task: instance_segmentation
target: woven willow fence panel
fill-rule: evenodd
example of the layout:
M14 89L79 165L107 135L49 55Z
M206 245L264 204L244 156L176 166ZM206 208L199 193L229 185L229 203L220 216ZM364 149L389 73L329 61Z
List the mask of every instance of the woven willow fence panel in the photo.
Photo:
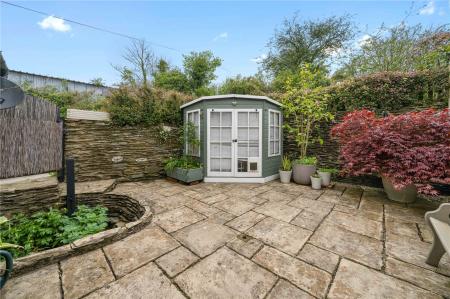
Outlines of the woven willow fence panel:
M1 110L0 111L0 178L8 178L43 173L60 169L62 162L62 143L63 131L62 122L58 122L58 112L55 105L47 101L29 96L27 96L24 102L14 108Z

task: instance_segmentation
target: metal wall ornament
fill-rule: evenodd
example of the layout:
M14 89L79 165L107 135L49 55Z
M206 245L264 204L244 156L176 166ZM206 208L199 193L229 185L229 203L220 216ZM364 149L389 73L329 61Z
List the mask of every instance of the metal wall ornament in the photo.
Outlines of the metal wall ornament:
M22 89L16 84L10 81L6 78L8 74L8 69L5 61L0 51L0 109L4 109L11 108L18 105L24 101L25 95Z

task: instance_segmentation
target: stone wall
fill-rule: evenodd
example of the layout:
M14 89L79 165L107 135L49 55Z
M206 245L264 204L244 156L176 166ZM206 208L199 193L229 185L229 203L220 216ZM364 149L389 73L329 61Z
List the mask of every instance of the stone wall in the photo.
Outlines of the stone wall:
M163 161L178 151L176 128L161 135L161 128L125 127L115 127L107 120L69 119L65 120L65 158L75 158L75 175L77 181L101 180L106 179L133 180L160 176L163 172ZM168 137L163 139L163 135Z
M56 177L45 175L35 176L24 177L17 179L12 179L2 180L0 183L0 214L9 217L13 214L20 213L31 214L35 212L50 208L62 204L59 197L58 184Z

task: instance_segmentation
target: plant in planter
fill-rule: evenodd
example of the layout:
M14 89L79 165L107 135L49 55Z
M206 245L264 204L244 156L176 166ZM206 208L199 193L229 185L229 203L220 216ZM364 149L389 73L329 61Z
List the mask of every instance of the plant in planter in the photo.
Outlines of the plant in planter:
M179 157L172 157L165 161L165 164L164 168L166 172L167 176L178 180L183 182L188 183L195 181L199 181L203 179L203 171L202 164L197 161L190 156L181 156Z
M292 174L292 163L288 156L284 156L282 160L282 162L281 167L279 171L280 179L281 183L290 183L291 178Z
M330 185L331 181L331 176L332 174L337 172L337 170L333 168L319 168L317 172L320 177L322 182L322 186L324 186L325 187Z
M321 178L318 173L313 173L310 177L311 181L311 185L312 189L319 190L321 189Z
M414 201L416 192L431 195L437 195L437 190L430 184L435 183L450 184L450 140L448 136L450 129L449 109L440 110L428 109L419 112L413 112L397 115L389 115L383 118L376 117L375 113L367 110L355 111L347 114L341 123L336 125L332 129L331 134L338 139L340 146L340 157L342 164L342 174L358 176L368 174L381 175L385 190L389 198L396 201L407 202Z
M305 156L301 158L296 160L293 167L294 179L295 182L299 184L308 185L312 182L310 178L316 171L317 158L315 157Z
M283 99L283 109L286 121L284 127L290 135L294 137L299 149L299 159L295 161L293 168L293 176L296 183L310 185L310 176L316 171L315 167L316 161L314 157L307 157L308 145L317 142L322 144L323 140L316 131L320 122L333 120L333 114L327 111L328 96L323 92L323 88L318 84L325 76L322 72L313 70L309 65L304 65L295 77L288 77L285 83L286 87L285 97Z

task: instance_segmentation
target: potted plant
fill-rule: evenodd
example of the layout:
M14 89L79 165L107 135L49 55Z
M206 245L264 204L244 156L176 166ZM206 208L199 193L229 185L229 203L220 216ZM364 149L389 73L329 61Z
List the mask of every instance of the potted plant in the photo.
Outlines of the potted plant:
M374 112L367 110L355 111L347 114L340 123L333 127L331 133L338 140L340 147L340 157L342 164L342 174L359 176L360 175L373 174L381 176L384 188L388 197L392 200L402 202L411 202L415 200L416 192L431 195L438 195L437 190L430 184L435 183L450 184L450 177L448 167L450 159L450 149L448 135L450 131L450 123L449 110L427 109L419 112L412 112L396 115L389 115L383 118L377 117Z
M331 174L337 172L337 170L333 168L319 168L317 172L320 177L322 182L322 186L326 187L330 185L331 181Z
M284 156L282 160L282 162L281 167L279 171L280 179L281 183L290 183L292 174L292 163L290 159L286 156Z
M295 182L299 184L306 185L310 185L311 181L310 177L316 172L316 167L317 161L316 157L312 157L304 156L304 157L296 160L293 167L293 177Z
M189 156L184 155L179 157L172 157L165 161L165 165L164 168L166 172L166 175L170 177L183 182L188 183L195 181L201 181L203 178L203 169L202 164L195 160Z
M310 185L310 177L315 171L316 158L307 156L309 144L319 142L321 145L324 141L316 131L320 122L330 121L334 118L333 114L328 111L328 100L329 96L323 92L322 82L326 81L326 75L319 70L315 70L308 65L304 65L296 74L287 77L285 84L286 93L282 100L285 119L284 127L295 140L299 148L299 159L295 161L293 168L293 178L296 183Z
M321 188L321 178L318 173L314 173L310 176L311 184L312 189L316 190L320 190Z

